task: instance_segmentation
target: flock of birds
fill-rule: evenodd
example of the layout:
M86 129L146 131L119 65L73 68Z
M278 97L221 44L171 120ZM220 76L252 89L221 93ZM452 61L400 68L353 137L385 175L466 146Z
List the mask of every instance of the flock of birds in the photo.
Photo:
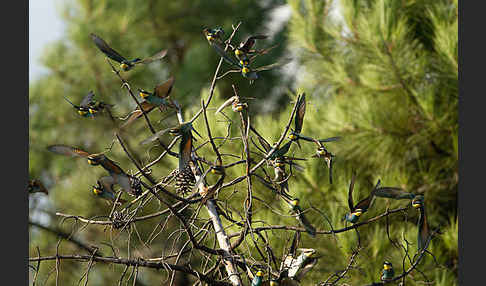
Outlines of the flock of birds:
M289 205L293 214L311 236L316 236L316 228L309 222L299 204L299 199L290 196L288 186L288 175L284 166L300 167L293 161L302 159L286 156L293 142L301 147L300 142L309 142L317 145L316 153L311 157L323 159L329 171L329 180L332 185L332 168L334 155L325 148L324 143L338 141L339 137L316 139L302 134L302 130L306 106L305 94L298 95L294 124L287 141L268 158L268 163L274 168L275 176L273 180L278 187L277 192ZM65 156L85 158L91 166L101 166L109 174L98 179L92 191L96 196L121 205L127 201L117 196L113 185L117 185L131 196L139 196L142 192L141 180L127 173L115 162L107 157L104 152L98 153L91 153L78 148L60 144L47 146L48 151ZM249 79L251 83L258 78L258 72L274 68L283 64L278 63L258 68L249 67L255 57L265 54L276 46L260 50L252 49L257 41L268 37L264 35L251 36L237 46L233 46L227 41L223 41L224 31L220 28L215 29L204 29L203 33L210 45L226 62L238 69L228 72L240 72L242 76ZM357 223L359 219L371 206L376 197L396 199L410 199L413 207L420 211L417 242L419 251L425 248L430 236L426 218L424 199L422 195L415 195L397 187L381 187L379 179L367 197L354 204L353 199L353 191L357 173L353 172L348 192L349 213L345 214L343 219L353 224ZM249 268L248 274L252 280L252 286L269 285L298 285L298 281L317 263L316 250L309 248L296 248L300 240L300 232L296 231L288 253L281 264L280 274L278 279L263 281L263 271L258 271L254 276ZM192 121L159 131L141 143L146 144L162 139L164 135L181 136L178 157L180 166L165 178L176 178L175 188L184 194L195 185L195 178L191 169L193 162L191 155L193 138L192 131L200 136L192 126ZM154 87L152 92L139 89L139 95L143 100L136 109L132 111L120 128L123 128L138 118L157 108L164 111L170 108L180 110L179 104L169 96L175 81L173 76L163 83ZM140 64L147 64L164 58L168 50L163 50L148 58L128 60L113 49L99 36L91 34L91 39L100 51L112 60L118 62L121 70L128 71ZM91 91L77 105L65 98L81 117L94 118L105 110L113 120L110 110L112 105L94 99L95 94ZM232 96L217 109L216 114L231 105L233 111L240 112L248 107L247 103L241 102L238 96ZM268 143L251 125L250 127L261 145L254 144L263 154L267 154L276 146ZM37 178L28 182L28 193L42 192L47 195L48 191ZM385 260L381 277L381 281L391 281L395 276L392 264ZM217 174L218 168L212 167L211 171ZM225 51L229 48L232 54ZM297 250L302 252L297 256Z

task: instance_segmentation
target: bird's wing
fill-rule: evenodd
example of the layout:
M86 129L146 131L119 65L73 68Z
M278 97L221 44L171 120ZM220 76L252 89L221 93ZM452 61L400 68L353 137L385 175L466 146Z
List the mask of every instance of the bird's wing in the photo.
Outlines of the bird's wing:
M95 95L93 92L94 91L89 91L89 92L82 100L80 104L81 107L87 107L90 102L92 102L92 100Z
M299 99L298 103L297 104L297 113L295 117L295 132L300 134L302 130L302 127L305 113L306 105L305 96L305 92Z
M262 66L251 70L258 72L259 71L261 71L270 70L275 68L278 67L288 64L291 60L292 59L287 59L282 61L268 65Z
M48 150L54 153L56 153L62 155L74 157L87 157L91 154L79 148L78 148L60 144L56 144L58 145L52 145L47 147Z
M267 35L253 35L255 36L250 36L244 43L244 44L240 46L240 48L241 50L246 52L250 51L250 49L254 46L255 42L255 40L260 39L264 39L268 37Z
M169 96L175 81L174 77L172 76L165 82L157 86L156 86L154 91L155 95L161 98L165 98L165 97Z
M182 138L180 143L179 158L179 170L183 170L189 163L191 161L192 141L192 136L191 132L186 132L188 133L183 133Z
M421 213L421 217L422 223L418 231L418 247L419 251L425 248L430 235L430 231L428 225L425 210L425 206L424 206L419 209Z
M230 64L235 66L236 67L241 68L241 66L234 58L230 57L218 43L210 43L210 44L219 55L224 58L224 60L228 62Z
M147 64L161 59L165 57L167 53L167 50L165 49L163 50L162 50L152 56L145 58L141 60L135 61L134 64Z
M143 112L140 109L136 108L138 109L134 110L126 120L125 123L120 126L120 128L123 128L127 126L137 119L142 116L144 111L146 113L147 113L154 109L155 107L156 106L146 101L142 101L140 104L142 107Z
M267 153L271 150L271 146L266 140L259 136L258 135L258 139L260 143L264 149Z
M143 145L147 144L156 140L173 128L166 128L168 129L161 130L157 132L153 135L149 137L141 142L141 145Z
M283 146L275 151L272 156L274 158L279 157L284 155L288 152L290 147L292 143L292 141L289 141Z
M402 189L398 187L381 187L383 188L378 188L375 192L375 196L379 197L390 198L399 200L400 199L412 199L416 196L414 194L407 192Z
M318 139L319 142L323 143L328 142L337 141L341 139L341 137L329 137L331 138L322 139Z
M348 205L351 212L354 210L354 205L352 193L353 193L355 181L356 179L356 172L353 171L352 177L351 180L349 187L348 194Z
M113 60L114 60L120 63L127 61L126 59L113 49L101 38L93 33L90 34L90 35L93 41L98 48L107 56Z

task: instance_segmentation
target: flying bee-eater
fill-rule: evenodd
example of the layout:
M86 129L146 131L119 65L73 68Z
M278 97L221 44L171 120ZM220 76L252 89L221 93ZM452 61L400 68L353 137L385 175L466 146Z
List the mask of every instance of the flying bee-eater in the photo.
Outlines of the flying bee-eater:
M355 205L354 206L352 194L356 177L356 173L354 171L352 177L350 184L348 194L348 204L350 212L345 215L346 220L352 223L356 223L361 215L368 210L371 205L376 197L392 197L409 196L409 194L405 192L400 188L396 187L380 187L381 182L380 178L370 193L368 197L364 198Z
M139 94L143 101L139 103L142 108L141 111L138 105L127 117L125 123L120 127L123 128L127 126L137 119L141 117L144 113L147 114L153 110L158 107L162 113L168 108L178 108L178 104L169 97L174 83L174 78L172 77L165 82L155 87L152 93L142 89L139 89Z
M156 107L166 108L169 107L175 108L176 107L169 97L171 91L173 87L174 81L174 77L170 77L167 81L155 87L153 92L151 93L142 89L139 89L139 95L147 102Z
M328 151L325 147L321 145L316 151L316 154L313 155L312 158L323 158L329 171L329 181L331 185L333 181L332 179L332 175L333 159L335 156L335 155Z
M39 179L33 179L29 180L27 188L29 194L40 192L45 194L48 195L48 190L47 190Z
M192 189L195 183L195 177L193 173L190 165L192 160L191 156L192 150L192 142L193 138L192 133L192 126L190 123L185 125L181 125L178 129L178 134L182 135L182 136L179 148L179 166L178 173L176 177L176 189L180 192L184 194Z
M328 151L322 143L337 141L341 139L341 137L332 137L324 139L315 139L299 134L297 138L305 140L307 141L314 142L318 147L315 154L311 157L314 158L320 158L324 159L324 161L329 170L329 181L331 185L333 181L332 172L333 164L335 155Z
M162 136L167 133L172 136L177 136L181 135L181 141L179 147L179 166L175 174L176 178L176 189L184 193L191 189L195 182L195 178L190 165L191 161L192 143L193 138L192 131L193 131L200 136L197 132L193 127L191 122L186 122L177 126L162 130L158 132L141 142L142 146L156 140Z
M263 35L254 35L256 36L252 36L248 37L246 41L240 43L239 46L234 49L234 53L236 57L239 61L243 58L247 58L248 54L251 54L256 52L256 51L252 49L257 39L265 39L269 36Z
M375 191L375 196L380 197L387 198L391 198L396 200L405 199L409 199L411 200L415 198L415 194L407 192L401 188L397 187L386 187L384 188L379 188L379 189Z
M388 281L392 280L395 274L394 275L394 270L391 262L385 261L383 267L381 279L383 281Z
M350 212L345 215L346 220L352 223L356 223L361 215L368 210L372 203L374 199L374 191L378 188L382 181L379 180L372 191L371 191L369 196L359 201L355 206L353 202L353 197L352 195L356 178L356 174L354 171L352 177L349 187L348 194L348 204Z
M79 148L69 146L60 144L56 144L47 147L48 150L54 153L66 156L86 158L89 164L93 166L102 166L110 175L115 181L119 185L128 193L137 196L140 194L141 189L134 189L132 186L132 182L129 175L125 173L121 167L107 157L102 153L95 153L91 154Z
M149 144L147 143L153 142L160 138L167 133L172 136L184 135L185 134L189 134L193 135L191 131L194 131L197 135L201 137L201 135L193 128L192 123L193 122L186 122L173 127L172 127L165 129L159 131L154 134L141 142L142 145Z
M94 91L89 91L87 95L83 98L79 105L74 104L68 99L64 96L64 99L76 109L78 113L79 114L84 117L92 118L94 117L100 112L106 109L107 110L115 105L109 104L99 101L94 100L93 97L96 95L92 92Z
M413 207L419 210L418 229L417 243L418 247L418 251L420 251L426 248L430 237L430 232L427 221L426 212L423 195L417 195L411 202Z
M93 186L93 193L97 196L106 200L110 201L114 203L116 201L116 197L115 192L113 189L113 185L116 183L114 178L111 176L105 176L97 180L97 185ZM127 201L120 198L118 201L119 204L123 204Z
M315 237L316 231L315 227L309 222L299 205L300 201L298 198L294 198L291 202L292 208L292 212L296 214L297 216L297 220L303 225L307 232L307 233L313 237Z
M296 142L298 145L300 149L301 147L299 141L298 141L300 133L302 132L302 129L304 118L306 106L305 93L302 94L302 95L298 97L297 104L297 111L295 115L294 122L294 130L290 133L289 138L293 141L291 142Z
M124 71L129 71L135 66L139 64L148 64L161 59L166 56L167 50L162 50L150 57L142 59L136 58L132 60L128 60L113 49L101 38L93 33L91 33L90 36L93 41L100 51L104 53L107 57L119 63L120 63L120 68Z
M221 44L216 41L213 41L209 43L219 55L228 63L238 69L228 71L222 75L218 77L218 79L223 77L229 73L239 72L244 77L250 80L250 84L252 84L254 80L258 79L258 72L263 71L270 70L286 64L291 60L287 60L268 65L263 66L256 68L250 68L249 63L250 65L250 60L243 60L240 62L234 58L227 54Z

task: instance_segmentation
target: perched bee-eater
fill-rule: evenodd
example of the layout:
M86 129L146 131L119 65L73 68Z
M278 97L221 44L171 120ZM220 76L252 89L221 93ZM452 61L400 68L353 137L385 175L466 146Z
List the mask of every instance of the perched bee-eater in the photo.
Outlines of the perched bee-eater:
M203 29L203 32L208 42L212 44L212 43L217 42L221 44L223 41L222 37L224 36L224 30L220 27L218 27L213 29L207 28Z
M294 265L294 261L296 260L296 253L298 246L300 242L300 232L296 231L294 234L292 242L287 253L282 261L280 269L281 276L283 277L287 277L289 269Z
M238 96L233 96L226 101L216 110L215 114L216 114L220 112L225 108L230 105L232 105L232 110L235 112L239 112L248 107L247 103L240 103L239 98Z
M115 184L115 180L113 177L109 176L104 176L106 177L102 177L97 181L97 185L93 186L93 193L97 196L106 200L113 202L115 202L116 198L116 197L115 193L113 189L113 185ZM126 202L126 201L120 198L118 201L119 204L122 204Z
M213 174L217 174L220 175L225 174L225 172L224 167L223 167L220 165L215 165L211 166L211 171L209 171Z
M391 262L385 261L383 267L383 269L381 279L383 281L390 281L394 276L394 270Z
M40 180L36 179L32 179L30 180L29 180L27 188L29 194L40 192L45 194L48 195L48 191L41 182Z
M109 172L110 176L112 176L117 184L121 186L128 193L136 196L140 195L141 189L134 189L132 186L132 182L130 176L123 171L115 162L111 160L102 153L91 154L79 148L58 144L57 145L53 145L46 147L50 151L62 155L73 157L77 157L86 158L89 164L93 166L99 165Z
M306 217L303 212L299 205L299 200L298 198L294 198L291 202L292 208L292 212L293 212L298 215L296 216L297 220L303 225L307 232L309 234L313 237L315 236L316 232L316 231L315 227L311 225L311 224Z
M251 286L261 286L263 277L263 272L261 271L257 271L257 272L252 281Z
M419 214L418 227L418 234L417 239L418 251L424 250L423 249L427 246L429 238L430 238L430 232L427 221L425 208L424 199L423 195L417 195L412 201L412 206L417 209L419 209L420 215Z
M288 272L288 277L291 278L295 279L299 281L303 278L305 274L313 268L317 262L318 259L315 257L313 257L316 252L314 249L306 248L308 249L299 249L303 252L295 259L295 262Z
M120 68L124 71L128 71L138 64L148 64L161 59L165 57L167 50L162 50L150 57L144 59L136 58L132 60L128 60L113 49L101 38L95 34L91 33L91 38L100 51L101 51L109 58L119 63L120 63Z

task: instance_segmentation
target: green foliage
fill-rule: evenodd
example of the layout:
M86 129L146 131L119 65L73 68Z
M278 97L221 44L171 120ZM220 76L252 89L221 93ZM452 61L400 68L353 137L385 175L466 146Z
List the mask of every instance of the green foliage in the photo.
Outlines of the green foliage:
M257 66L275 62L288 46L298 62L295 88L306 92L307 105L302 134L318 138L341 136L342 141L326 143L326 148L336 155L333 173L334 183L329 185L328 170L323 160L310 158L316 150L314 143L302 142L302 150L293 143L288 155L308 159L297 163L305 168L303 172L294 170L289 182L290 195L299 198L309 220L319 230L341 229L347 225L341 220L348 209L346 196L353 169L359 174L354 193L355 203L366 196L379 178L384 186L399 186L412 193L425 195L429 228L441 228L442 234L433 239L429 249L441 267L437 267L430 254L418 267L427 277L416 272L406 281L411 285L421 285L422 281L433 281L434 285L457 285L457 233L458 143L457 102L458 98L457 49L457 1L353 1L289 0L293 15L288 25L271 40L263 41L262 46L280 43L279 47L260 59ZM116 105L112 113L121 118L135 108L133 101L89 38L90 31L99 34L115 49L128 58L149 56L162 48L169 49L167 57L159 63L137 68L122 74L132 86L149 90L173 75L176 79L172 95L184 108L184 118L189 119L200 109L200 99L208 98L208 88L219 58L209 46L201 32L204 27L222 26L229 35L231 24L244 21L233 43L237 43L247 35L262 32L262 20L282 1L268 1L263 6L256 1L108 1L73 1L64 7L67 37L47 47L42 61L51 73L31 84L29 95L29 172L31 177L40 177L49 182L49 210L88 217L109 215L112 208L90 191L97 178L107 174L101 167L91 167L83 158L72 159L47 153L45 146L57 143L81 147L91 152L102 152L111 145L115 128L110 119L99 117L94 120L82 118L62 99L63 94L76 104L92 89L98 99ZM252 125L271 143L276 142L288 120L296 93L282 94L278 113L259 113L274 87L287 86L287 82L271 71L266 73L251 86L238 74L233 74L219 81L207 114L213 137L230 139L216 139L222 154L234 154L241 157L223 156L224 164L244 159L239 115L228 108L223 111L226 116L213 113L233 92L230 84L235 84L241 97L253 97L248 101ZM359 228L361 250L355 261L355 265L340 282L354 285L379 281L383 260L392 261L396 273L401 274L406 238L411 256L415 254L416 246L418 211L410 207L406 211L390 215L387 220L382 219ZM76 227L79 239L98 243L116 241L120 247L118 255L128 256L127 242L130 238L130 256L135 257L162 257L175 239L168 233L153 231L166 222L171 230L179 229L179 221L172 216L164 215L135 225L137 231L130 234L102 226ZM314 284L346 268L359 239L355 230L312 238L303 232L300 247L313 247L321 257L316 266L303 278L302 285ZM290 207L253 176L253 227L280 225L299 226L298 221L289 214ZM150 163L165 151L155 143L147 147L138 144L151 135L142 117L120 135L143 166ZM219 203L229 209L228 215L239 222L248 185L244 181L217 195ZM93 268L88 281L94 285L102 283L116 284L124 267L99 264ZM29 257L38 256L34 246L39 246L43 255L56 253L57 237L32 230ZM270 244L278 262L291 243L293 232L271 231L265 232L264 237ZM411 205L409 201L377 198L371 208L361 217L360 222L389 210ZM62 262L60 285L76 284L83 271L76 262ZM155 111L148 115L157 131L178 124L174 113ZM177 158L166 157L150 168L151 175L159 180L177 167ZM128 172L136 173L136 169L116 140L108 155ZM264 244L260 236L249 234L240 247L245 258L262 259L253 241ZM144 269L139 272L140 281L149 285L170 279L166 272ZM162 210L166 207L151 199L139 212L139 216ZM245 164L226 169L226 182L245 173ZM213 163L216 158L209 143L197 150L198 155ZM206 139L207 131L201 115L193 127ZM42 263L40 280L46 279L55 262ZM63 254L80 252L72 245L64 241L59 248ZM223 218L228 235L240 231L240 227ZM251 158L258 162L263 156L250 141ZM195 256L181 260L199 266L203 261ZM72 231L68 220L60 226L67 234ZM112 249L103 243L100 250L110 256ZM207 181L213 185L219 176L208 174ZM196 206L185 210L187 217L197 212ZM55 285L55 272L45 285ZM265 166L266 172L273 178L273 167ZM195 148L206 141L196 137ZM201 211L198 218L207 219L206 211ZM162 141L168 145L172 137L163 137ZM52 226L60 219L51 215ZM405 270L411 263L405 260Z

